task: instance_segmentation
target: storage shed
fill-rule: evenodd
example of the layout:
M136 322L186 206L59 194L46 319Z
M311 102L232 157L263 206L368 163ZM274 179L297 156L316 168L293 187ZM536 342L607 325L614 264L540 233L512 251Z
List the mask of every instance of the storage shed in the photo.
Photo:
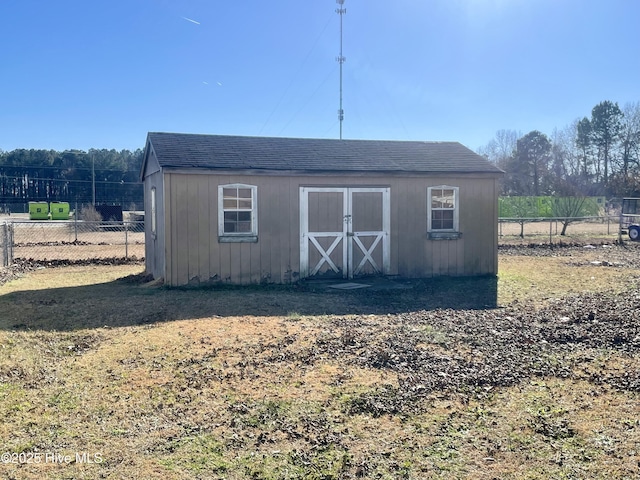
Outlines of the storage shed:
M144 183L146 230L146 271L171 286L215 282L240 284L261 283L289 283L312 277L354 278L364 275L390 275L412 278L442 276L496 275L497 269L498 182L503 171L457 142L441 142L310 139L159 133L148 133L141 176Z

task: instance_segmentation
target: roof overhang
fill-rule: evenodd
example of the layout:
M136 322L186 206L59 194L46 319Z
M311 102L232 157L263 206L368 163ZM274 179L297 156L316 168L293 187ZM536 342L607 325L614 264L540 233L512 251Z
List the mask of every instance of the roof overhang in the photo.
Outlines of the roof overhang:
M448 171L419 172L394 170L392 171L379 171L373 170L365 172L360 171L338 170L286 170L264 169L223 169L195 167L181 167L163 166L162 171L166 173L201 175L209 175L213 174L222 175L232 175L275 176L324 176L375 177L449 177L494 178L498 179L504 177L504 172Z

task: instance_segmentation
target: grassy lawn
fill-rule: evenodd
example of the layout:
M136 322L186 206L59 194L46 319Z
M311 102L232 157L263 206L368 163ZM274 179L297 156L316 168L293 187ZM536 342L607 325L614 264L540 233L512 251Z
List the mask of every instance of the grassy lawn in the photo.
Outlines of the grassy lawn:
M598 248L532 254L518 251L501 255L499 278L400 282L400 289L332 291L315 284L281 287L171 289L144 284L139 265L43 268L0 286L0 403L2 452L11 452L16 463L0 464L1 479L137 478L142 479L242 479L441 478L502 479L591 478L624 479L640 476L640 331L637 325L640 275L637 265L639 249Z

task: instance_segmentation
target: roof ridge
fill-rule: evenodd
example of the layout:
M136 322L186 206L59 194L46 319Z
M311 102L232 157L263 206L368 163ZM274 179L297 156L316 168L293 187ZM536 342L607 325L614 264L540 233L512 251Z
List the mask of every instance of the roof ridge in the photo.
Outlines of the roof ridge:
M187 133L181 132L148 132L149 135L167 135L180 136L203 137L226 138L251 139L268 139L302 141L318 141L341 142L358 142L369 143L373 142L392 143L414 143L437 144L463 144L457 141L447 140L449 141L435 140L412 140L390 139L375 139L345 138L341 139L320 137L293 137L279 136L271 137L255 135L220 134Z

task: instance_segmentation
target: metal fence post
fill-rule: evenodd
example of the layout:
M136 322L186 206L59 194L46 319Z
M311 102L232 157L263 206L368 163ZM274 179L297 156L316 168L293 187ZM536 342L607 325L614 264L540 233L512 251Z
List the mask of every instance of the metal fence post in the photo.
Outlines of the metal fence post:
M618 236L618 244L622 244L622 234L623 216L622 211L621 211L619 219Z
M125 259L128 259L128 226L127 222L124 222L125 238Z
M7 243L8 239L7 228L7 223L5 222L2 226L2 245L3 249L2 266L4 267L8 266L8 248Z
M13 223L12 223L8 225L9 241L9 248L8 263L10 266L13 262L14 254L13 256L14 238L14 232Z

